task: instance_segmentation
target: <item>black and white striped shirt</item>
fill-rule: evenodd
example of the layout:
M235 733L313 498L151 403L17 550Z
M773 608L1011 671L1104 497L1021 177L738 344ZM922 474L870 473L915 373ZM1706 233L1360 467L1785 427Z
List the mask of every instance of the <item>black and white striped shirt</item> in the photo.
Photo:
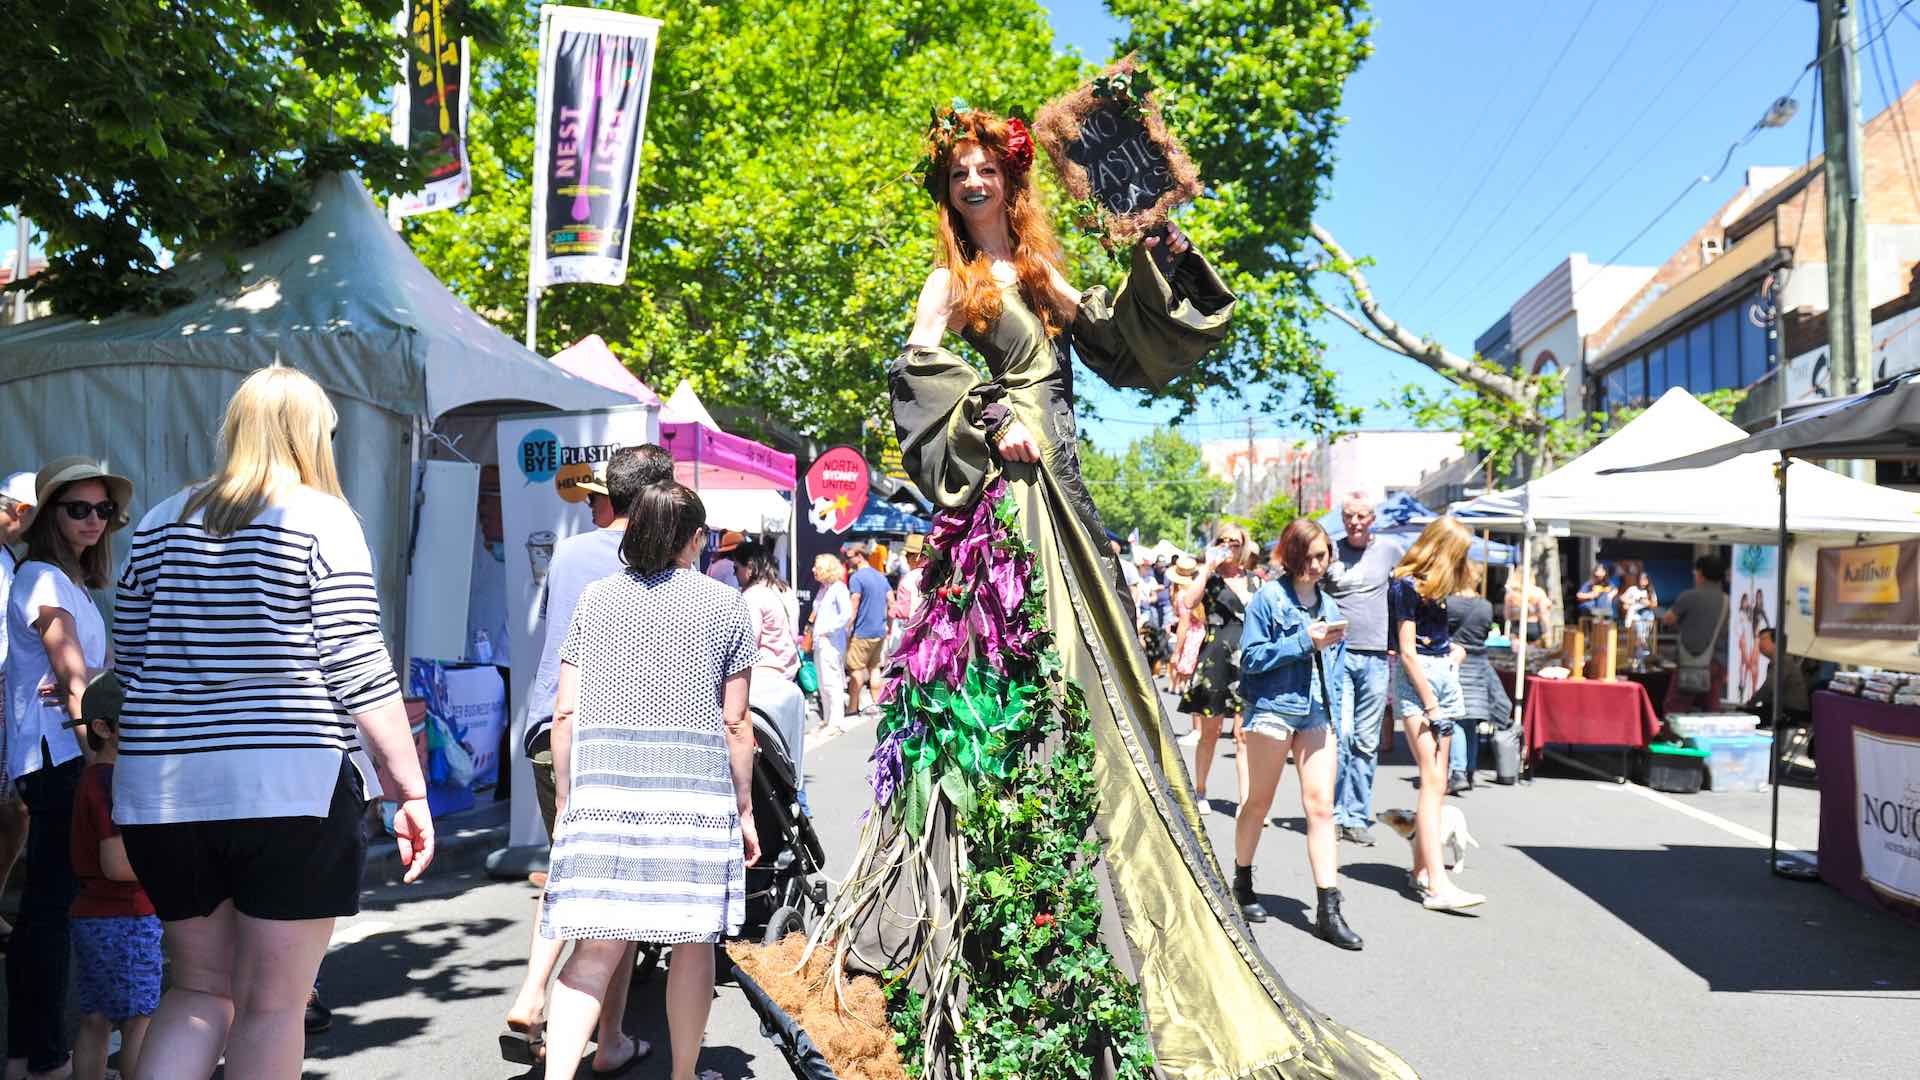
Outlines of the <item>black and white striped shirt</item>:
M113 622L115 665L126 689L114 802L116 823L135 825L285 816L325 816L340 773L342 756L360 748L352 715L394 699L401 692L380 628L380 611L370 553L356 516L343 501L303 487L288 494L245 527L220 538L181 514L191 488L149 510L136 530L118 588Z

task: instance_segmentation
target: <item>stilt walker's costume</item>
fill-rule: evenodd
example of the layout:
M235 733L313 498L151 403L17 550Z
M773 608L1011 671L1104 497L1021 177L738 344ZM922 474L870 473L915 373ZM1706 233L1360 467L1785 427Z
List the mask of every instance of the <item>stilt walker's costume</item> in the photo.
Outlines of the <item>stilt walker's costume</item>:
M944 348L909 347L890 367L894 414L907 471L938 507L923 607L903 637L873 760L876 801L856 868L815 939L850 969L881 978L904 1060L927 1078L1076 1076L1060 1055L1083 1054L1077 1076L1153 1076L1183 1080L1413 1077L1392 1052L1312 1011L1265 961L1240 917L1207 839L1101 525L1080 473L1069 348L1112 386L1160 389L1223 338L1236 299L1198 252L1176 257L1165 273L1142 245L1119 292L1088 291L1069 327L1053 337L1010 284L997 322L965 339L986 358L986 374ZM1003 463L991 446L997 427L1017 418L1043 450L1040 464Z

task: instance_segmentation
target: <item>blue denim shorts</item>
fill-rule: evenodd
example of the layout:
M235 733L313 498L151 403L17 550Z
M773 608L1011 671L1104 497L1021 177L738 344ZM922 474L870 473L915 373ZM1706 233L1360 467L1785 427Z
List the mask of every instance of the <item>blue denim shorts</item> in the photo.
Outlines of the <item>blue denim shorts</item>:
M1262 735L1278 739L1287 739L1296 733L1331 728L1331 716L1324 701L1311 701L1309 714L1305 716L1288 716L1272 711L1252 712L1242 723L1241 730L1245 733Z
M116 917L75 917L70 922L75 964L75 981L79 1008L83 1014L101 1014L114 1023L154 1013L160 1000L162 975L162 924L156 916L149 915Z
M1425 713L1424 703L1408 678L1406 664L1410 659L1420 665L1439 707L1440 718L1428 718L1436 738L1445 738L1454 731L1454 722L1465 718L1464 700L1457 670L1447 657L1416 654L1410 658L1403 655L1395 669L1393 697L1396 713L1402 720Z

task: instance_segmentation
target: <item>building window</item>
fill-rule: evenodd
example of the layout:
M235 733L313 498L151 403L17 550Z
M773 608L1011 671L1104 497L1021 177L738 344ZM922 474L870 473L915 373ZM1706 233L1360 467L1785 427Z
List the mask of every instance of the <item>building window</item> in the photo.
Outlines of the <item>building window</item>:
M1625 407L1632 408L1644 408L1648 402L1645 361L1637 356L1623 365L1622 388Z
M1550 350L1544 350L1533 360L1532 373L1537 376L1559 373L1561 369L1556 357ZM1563 394L1542 405L1541 413L1548 418L1558 419L1564 415L1564 391Z
M1714 362L1714 390L1742 387L1738 319L1745 304L1737 304L1718 313L1711 319Z
M1692 327L1687 333L1689 368L1688 389L1697 396L1714 390L1712 336L1710 323L1702 322Z
M1738 305L1740 342L1741 386L1751 386L1767 375L1772 366L1768 350L1767 331L1762 321L1758 323L1754 305L1760 302L1760 296L1756 295Z
M1657 399L1661 395L1672 385L1668 378L1666 355L1668 350L1663 344L1652 349L1647 356L1646 390L1649 400Z

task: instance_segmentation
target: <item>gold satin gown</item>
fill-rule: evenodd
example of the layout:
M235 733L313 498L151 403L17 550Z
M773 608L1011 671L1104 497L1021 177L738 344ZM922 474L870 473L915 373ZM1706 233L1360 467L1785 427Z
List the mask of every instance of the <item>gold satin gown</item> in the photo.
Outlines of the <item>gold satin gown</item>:
M1183 762L1135 630L1135 621L1079 465L1069 349L1113 387L1161 389L1224 338L1235 298L1198 252L1189 252L1164 275L1143 245L1135 247L1127 281L1116 295L1101 287L1087 291L1070 328L1051 340L1013 285L1004 290L1002 315L986 334L963 335L987 360L991 378L945 348L909 347L889 369L895 419L907 471L940 509L964 510L994 478L1004 476L1019 511L1019 526L1047 583L1044 602L1064 672L1085 691L1094 737L1099 804L1094 826L1102 851L1101 881L1107 908L1103 935L1119 966L1137 985L1159 1074L1170 1080L1412 1078L1415 1073L1391 1051L1319 1014L1290 990L1252 941L1209 844ZM893 967L926 935L922 928L888 923L884 905L855 927L850 966L878 973ZM1011 410L1042 447L1041 464L1001 463L989 446L984 415L996 401Z

